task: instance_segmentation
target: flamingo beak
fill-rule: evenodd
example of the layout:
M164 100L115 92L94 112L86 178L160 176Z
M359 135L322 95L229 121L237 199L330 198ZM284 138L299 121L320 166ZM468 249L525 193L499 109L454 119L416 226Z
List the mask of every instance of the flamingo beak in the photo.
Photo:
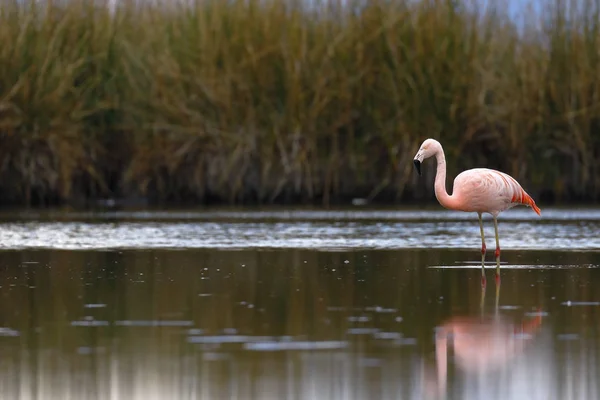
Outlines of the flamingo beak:
M417 171L420 177L422 175L421 172L421 161L417 160L419 159L414 159L414 164Z

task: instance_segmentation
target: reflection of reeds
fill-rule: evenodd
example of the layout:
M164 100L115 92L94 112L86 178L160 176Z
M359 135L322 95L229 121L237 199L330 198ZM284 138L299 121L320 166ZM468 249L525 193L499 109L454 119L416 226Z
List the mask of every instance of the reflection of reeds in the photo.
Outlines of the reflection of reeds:
M564 199L599 194L598 127L599 60L596 50L600 44L598 11L585 10L585 15L565 10L559 0L540 16L530 15L523 33L504 15L445 1L368 1L359 8L341 7L325 1L307 12L304 1L200 1L188 6L121 3L113 14L97 1L34 2L17 0L0 5L0 200L32 203L77 200L110 195L140 195L163 201L288 201L304 199L328 202L355 196L377 196L381 199L415 195L410 160L420 141L428 135L443 139L451 173L477 164L500 168L514 175L534 194L546 191ZM543 22L542 31L532 27Z
M26 398L35 391L51 398L117 397L139 399L163 392L179 398L286 398L289 392L312 398L332 398L332 393L351 393L360 398L387 398L402 392L402 398L424 398L418 395L420 358L433 359L434 329L454 315L479 315L479 271L444 272L427 271L426 265L448 263L457 253L422 251L376 252L244 251L231 252L211 251L174 251L80 252L52 251L0 252L0 326L17 330L20 336L0 338L0 385L7 396ZM581 342L568 342L569 350L576 345L591 350L559 362L554 359L556 349L538 347L509 375L502 375L503 388L526 383L537 390L559 393L562 381L574 386L586 382L594 390L592 375L570 373L570 368L585 370L595 363L595 339L581 335ZM595 270L583 269L570 272L572 284L563 285L566 271L542 271L514 270L502 284L502 304L523 306L506 314L527 312L554 296L558 299L600 300L594 292L581 296L581 282L591 282ZM237 336L273 336L277 340L288 335L299 341L348 341L347 349L267 352L244 349L243 343L193 343L192 337ZM592 321L581 318L582 307L562 310L555 300L546 307L551 317L543 322L551 337L557 333L584 332ZM348 328L375 328L416 340L416 345L396 344L393 336L377 339L372 334L348 334ZM172 327L125 326L118 321L161 321L183 321ZM593 261L594 254L565 254L564 263ZM107 322L107 326L91 327L70 325L87 317ZM465 393L482 387L478 377L472 376L466 378ZM84 308L84 304L106 304L101 308ZM556 383L546 381L550 373L556 374ZM583 314L595 317L595 306ZM363 323L350 317L369 317ZM21 264L25 261L38 261L38 264Z

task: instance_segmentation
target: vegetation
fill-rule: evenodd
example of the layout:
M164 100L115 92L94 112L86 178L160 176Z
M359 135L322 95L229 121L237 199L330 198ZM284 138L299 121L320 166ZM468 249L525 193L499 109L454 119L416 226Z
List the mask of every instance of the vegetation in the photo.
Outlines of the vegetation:
M541 13L531 13L521 22L498 10L483 10L466 3L437 0L374 0L355 4L293 0L205 0L194 3L120 2L117 8L96 1L72 0L40 2L15 1L1 4L0 10L0 202L36 204L68 203L81 204L93 199L142 197L154 202L213 202L258 203L307 201L327 204L363 196L375 201L405 201L433 197L431 189L415 178L411 160L422 139L435 136L445 145L450 176L465 168L484 165L510 172L537 200L596 200L600 195L600 13L591 0L577 11L559 1Z

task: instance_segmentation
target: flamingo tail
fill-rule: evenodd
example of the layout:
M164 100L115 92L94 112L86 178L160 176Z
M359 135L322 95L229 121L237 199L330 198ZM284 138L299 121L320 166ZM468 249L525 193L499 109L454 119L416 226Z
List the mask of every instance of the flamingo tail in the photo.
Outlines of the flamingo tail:
M531 207L537 214L537 215L541 216L541 211L537 205L536 204L532 197L525 193L522 199L522 204L524 204Z
M513 192L512 203L520 204L525 205L530 207L541 217L541 211L531 196L529 195L519 186L515 192Z

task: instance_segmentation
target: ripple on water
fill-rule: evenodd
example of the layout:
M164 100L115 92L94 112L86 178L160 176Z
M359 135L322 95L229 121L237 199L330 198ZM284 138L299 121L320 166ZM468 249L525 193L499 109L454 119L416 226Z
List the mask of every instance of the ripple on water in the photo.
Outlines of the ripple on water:
M444 248L473 249L478 247L479 231L476 216L466 213L446 211L374 211L223 212L171 213L152 212L132 213L75 213L42 215L29 213L18 214L18 219L5 217L0 224L0 249L42 248L71 249L187 248L237 249L252 248L300 248L336 251L361 248L370 249ZM512 250L600 250L600 210L544 210L542 219L527 209L514 209L500 215L500 233L503 247ZM493 238L493 226L488 217L485 229Z
M10 328L4 327L0 327L0 336L7 337L13 337L20 336L20 335L19 331Z
M109 326L109 322L107 321L91 320L79 320L75 321L71 321L71 326L86 327L92 327Z
M600 306L600 302L594 302L576 301L565 301L567 302L562 302L561 305L572 307L570 306Z
M241 345L243 349L254 351L270 351L342 349L350 346L350 338L356 336L366 336L378 341L381 341L393 346L404 346L416 344L416 339L412 338L405 338L400 332L383 332L377 328L360 327L362 328L350 328L345 331L348 336L348 340L317 340L311 341L303 340L299 337L285 336L257 336L236 334L237 332L229 331L230 334L218 335L203 335L202 329L192 329L188 330L187 342L192 344L217 346L226 345Z
M349 335L371 335L376 333L380 331L380 329L374 328L350 328L345 332Z
M130 327L186 327L193 326L193 321L161 320L118 320L111 323L115 326ZM108 326L112 324L108 321L96 320L92 317L85 317L84 319L71 321L71 326L90 327Z
M558 336L557 334L557 339L563 341L576 341L580 339L580 336L577 334L559 334Z
M350 344L346 341L291 341L287 342L273 341L259 341L255 342L248 342L244 344L243 349L257 351L280 351L299 350L303 351L310 350L334 350L347 348Z
M402 338L402 334L398 332L377 332L374 334L374 338L380 340L398 340Z
M84 304L84 308L102 308L106 307L106 304L98 303L90 303L88 304Z

